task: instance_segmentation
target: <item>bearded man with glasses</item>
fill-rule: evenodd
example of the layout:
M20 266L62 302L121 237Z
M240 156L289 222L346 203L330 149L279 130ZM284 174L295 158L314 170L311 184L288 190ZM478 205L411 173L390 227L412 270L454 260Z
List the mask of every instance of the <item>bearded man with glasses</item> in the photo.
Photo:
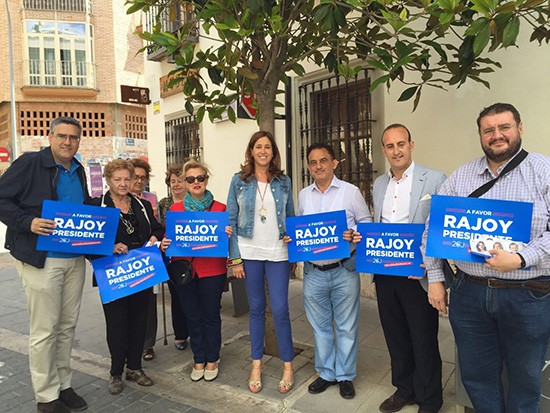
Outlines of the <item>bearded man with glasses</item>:
M82 127L78 121L69 117L59 117L52 122L48 138L50 146L38 152L22 154L0 178L0 219L7 227L5 246L16 260L16 266L26 293L30 319L29 356L30 371L38 412L66 413L70 410L83 410L88 407L83 398L77 395L71 387L70 358L80 306L85 276L84 256L75 254L40 251L36 250L38 235L48 236L54 231L55 221L41 218L43 200L54 200L82 204L89 200L84 168L75 157L79 147Z

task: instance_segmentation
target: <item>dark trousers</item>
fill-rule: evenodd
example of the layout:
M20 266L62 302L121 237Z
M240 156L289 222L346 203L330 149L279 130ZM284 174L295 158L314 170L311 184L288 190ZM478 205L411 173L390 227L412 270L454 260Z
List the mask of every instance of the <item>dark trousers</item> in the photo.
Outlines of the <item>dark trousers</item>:
M186 314L190 338L190 345L194 355L194 359L195 363L215 362L220 359L221 337L221 298L225 284L226 278L226 273L222 275L202 278L195 278L190 282L183 286L175 286L181 304Z
M141 368L141 359L146 331L147 319L150 296L152 295L152 287L145 290L103 305L106 322L107 334L107 341L111 357L111 375L122 375L125 363L129 369L137 370Z
M150 294L149 304L147 321L146 334L144 344L144 349L153 348L156 342L156 338L158 325L157 320L157 294ZM159 285L159 289L163 287Z
M442 405L442 364L438 346L438 311L429 304L427 294L418 281L398 276L375 275L375 280L379 313L384 334L391 358L392 378L392 383L397 389L397 394L406 399L414 398L421 407L432 412L437 412Z
M172 325L174 333L174 339L180 341L187 340L189 334L187 320L184 310L182 306L175 287L170 279L167 283L169 288L171 299L171 309Z

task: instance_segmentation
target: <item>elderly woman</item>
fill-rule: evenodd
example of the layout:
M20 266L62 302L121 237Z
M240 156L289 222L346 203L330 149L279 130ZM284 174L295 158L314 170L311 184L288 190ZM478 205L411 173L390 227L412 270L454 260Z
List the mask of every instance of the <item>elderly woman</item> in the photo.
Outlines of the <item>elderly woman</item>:
M192 262L194 274L192 281L184 285L175 285L175 289L185 312L187 319L190 338L190 345L194 355L194 365L190 376L192 381L200 381L203 377L205 381L214 381L218 375L221 344L221 298L226 280L226 258L198 257L187 257L178 259L185 259ZM222 212L226 210L226 205L214 200L212 193L207 188L210 172L206 165L195 160L190 160L184 164L182 174L186 184L186 193L183 203L174 203L169 211L201 211ZM164 238L160 247L165 251L172 240ZM228 226L225 231L230 234L231 230Z
M144 344L148 311L148 305L153 288L149 288L103 305L107 330L107 340L111 358L110 381L108 387L109 394L119 394L123 390L122 374L126 365L126 380L133 381L142 386L151 386L154 382L142 371L141 358ZM121 159L117 159L107 164L104 170L104 175L109 188L106 194L101 197L92 199L92 205L118 208L121 212L114 247L114 254L126 254L129 250L141 247L148 241L154 243L163 236L163 229L154 216L151 204L145 200L140 200L129 192L134 172L134 166L129 162Z
M244 278L250 310L250 333L252 365L248 385L250 392L257 393L262 389L261 373L264 344L266 297L264 283L267 280L280 357L283 362L283 375L278 386L279 393L288 393L294 385L293 361L294 357L288 302L288 293L290 274L287 245L282 240L286 230L285 217L294 216L294 209L290 178L282 172L280 154L272 133L260 131L253 134L248 144L245 154L245 163L241 168L241 172L234 175L230 184L227 206L229 221L234 235L229 241L229 263L236 278Z
M166 212L169 211L173 204L183 202L186 190L184 177L180 176L182 171L182 164L170 164L166 173L165 183L170 189L170 196L161 199L158 204L158 209L161 225L165 228L166 218ZM171 307L172 325L174 332L175 342L174 344L177 350L185 350L187 347L187 340L189 336L188 328L185 313L181 305L174 285L171 280L167 282L170 291L171 299Z

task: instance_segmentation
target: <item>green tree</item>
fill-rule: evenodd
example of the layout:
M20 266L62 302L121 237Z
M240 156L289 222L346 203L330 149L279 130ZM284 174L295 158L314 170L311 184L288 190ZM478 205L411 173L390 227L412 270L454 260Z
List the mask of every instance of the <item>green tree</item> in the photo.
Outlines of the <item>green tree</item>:
M531 41L550 42L550 10L548 0L285 0L127 0L128 14L140 11L155 13L157 23L151 32L138 33L142 38L175 59L172 84L183 83L183 92L186 98L186 110L200 123L207 113L211 120L219 118L227 111L229 118L235 122L236 114L228 105L244 93L254 92L257 110L256 116L261 130L273 131L279 94L283 92L280 87L292 74L300 76L306 73L302 64L312 62L333 72L352 78L365 65L379 70L382 75L371 84L371 89L398 81L407 85L398 100L405 101L414 98L415 109L424 87L444 88L461 85L469 79L490 86L482 77L500 67L499 63L489 58L490 52L503 47L515 46L521 25L532 31ZM195 20L186 23L174 33L164 31L162 20L181 7L194 9ZM267 325L266 353L276 355L277 350L273 326ZM197 35L213 46L205 47L196 41Z
M194 114L200 123L207 113L210 119L220 118L225 111L234 122L236 114L228 105L243 93L255 92L258 124L262 130L273 130L277 106L282 106L277 100L281 85L291 74L304 75L303 63L310 61L333 72L350 77L358 73L360 63L380 70L382 75L372 83L372 90L383 83L389 87L395 80L408 85L399 98L400 102L414 98L415 109L424 87L446 88L455 85L459 86L469 79L489 85L483 76L501 65L488 57L493 50L515 45L522 24L532 31L531 41L550 42L550 10L548 0L398 0L127 0L128 12L155 12L158 23L151 32L140 33L141 37L159 48L164 47L167 55L175 56L174 83L183 83L187 111ZM164 31L161 22L174 8L185 5L194 7L195 19L174 33ZM204 48L194 40L197 34L213 41L213 46ZM206 78L217 87L212 88ZM200 24L202 31L196 31Z

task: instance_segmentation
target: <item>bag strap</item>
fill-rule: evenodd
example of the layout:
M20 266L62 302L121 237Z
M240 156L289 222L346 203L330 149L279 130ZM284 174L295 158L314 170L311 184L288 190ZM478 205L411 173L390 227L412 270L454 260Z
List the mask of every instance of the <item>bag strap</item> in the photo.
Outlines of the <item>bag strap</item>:
M518 166L527 156L528 152L522 149L505 167L497 177L486 183L481 186L472 192L468 197L472 197L477 198L481 196L491 189L498 180L512 170Z

